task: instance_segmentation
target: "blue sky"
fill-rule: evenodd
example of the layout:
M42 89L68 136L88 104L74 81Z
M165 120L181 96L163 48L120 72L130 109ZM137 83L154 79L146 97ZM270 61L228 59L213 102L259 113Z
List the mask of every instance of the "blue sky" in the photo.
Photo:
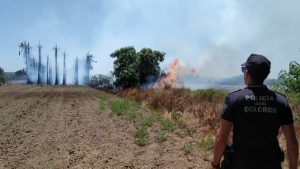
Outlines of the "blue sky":
M113 70L113 60L108 56L116 49L127 46L135 46L136 50L146 47L166 52L165 60L161 65L164 69L177 57L185 67L196 68L200 76L218 77L227 77L241 74L239 65L252 53L263 54L271 60L272 64L271 77L277 77L278 72L283 69L287 69L290 61L300 61L300 1L296 0L256 0L250 1L228 0L218 0L212 1L202 0L77 0L2 0L0 7L0 66L7 71L15 71L24 67L24 59L18 55L19 50L18 44L24 40L29 41L33 48L32 54L37 56L37 46L39 42L43 45L42 56L54 57L53 47L57 44L59 48L60 59L64 50L67 54L68 66L71 70L75 57L83 58L88 52L94 55L97 61L91 74L107 74Z

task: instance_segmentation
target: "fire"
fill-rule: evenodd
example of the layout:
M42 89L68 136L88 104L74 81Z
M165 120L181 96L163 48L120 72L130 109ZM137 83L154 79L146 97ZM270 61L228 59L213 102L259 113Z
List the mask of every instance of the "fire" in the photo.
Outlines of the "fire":
M196 68L194 68L188 69L184 67L178 59L175 59L170 65L168 69L168 73L167 73L166 77L162 78L158 83L158 86L161 88L165 88L182 87L184 86L184 82L180 80L179 75L190 75L197 76L198 74L198 72Z
M159 87L162 88L169 87L173 87L174 84L178 81L179 77L176 72L179 67L181 67L181 66L178 59L175 59L171 64L169 67L168 72L166 76L167 77L162 78L159 83Z

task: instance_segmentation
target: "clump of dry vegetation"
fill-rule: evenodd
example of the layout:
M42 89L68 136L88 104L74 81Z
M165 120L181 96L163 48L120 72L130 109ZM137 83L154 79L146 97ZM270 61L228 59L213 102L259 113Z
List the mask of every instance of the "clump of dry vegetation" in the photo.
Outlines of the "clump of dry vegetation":
M188 121L190 125L193 124L198 126L205 130L209 131L213 130L214 132L218 126L220 112L223 104L223 100L227 92L223 90L212 89L198 90L193 91L189 89L173 89L150 89L146 90L136 89L129 89L122 91L119 95L139 102L152 108L163 112L165 117L172 120L176 122L178 121L181 122L183 118Z

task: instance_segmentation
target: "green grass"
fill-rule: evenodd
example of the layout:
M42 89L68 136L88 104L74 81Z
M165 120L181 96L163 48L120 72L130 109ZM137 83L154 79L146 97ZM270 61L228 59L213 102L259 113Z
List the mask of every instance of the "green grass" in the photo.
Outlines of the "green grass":
M116 116L127 115L128 119L133 119L139 116L135 113L137 113L139 108L139 104L135 102L124 99L116 99L118 100L111 101L109 104L110 108L114 114L118 115Z
M193 127L194 128L187 128L188 133L191 135L195 134L197 132L197 128Z
M151 127L153 124L153 123L162 121L163 119L162 113L154 111L155 112L151 112L151 114L147 116L143 116L143 118L141 118L140 125L143 126Z
M105 108L105 104L101 104L100 102L99 109L100 111L104 111L106 107Z
M190 143L185 144L182 149L183 150L185 155L191 154L193 149L193 147L192 142L188 142Z
M102 92L97 95L100 100L103 101L104 101L110 98L110 95L104 92Z
M135 137L138 138L145 138L148 136L148 132L147 129L149 128L145 127L139 127L135 133Z
M166 133L163 131L159 131L156 136L157 140L161 142L166 141L167 137Z
M144 138L137 138L139 139L135 139L134 144L138 145L139 146L145 146L146 144L146 139Z
M214 135L211 133L208 134L203 137L198 141L198 145L200 148L204 150L204 159L205 161L209 160L208 157L207 152L213 149L214 145Z
M177 127L180 129L186 129L187 127L187 123L185 119L183 118L179 118L176 122Z
M201 138L200 139L198 143L198 146L202 149L206 151L208 151L212 149L214 145L214 135L211 133L208 134Z
M136 139L135 139L134 143L140 146L145 146L146 144L146 139L148 136L148 128L144 126L140 127L139 127L135 133L134 135Z
M118 116L123 115L125 112L126 110L127 112L128 108L125 101L121 100L117 100L113 101L109 104L110 108L112 111L113 112Z
M155 123L159 123L162 131L158 132L156 135L156 139L161 142L166 140L167 136L166 132L173 132L177 129L181 130L180 131L180 135L185 136L183 129L187 129L187 124L186 120L182 117L180 117L174 121L168 118L164 118L162 112L156 111L147 110L142 110L140 105L134 101L130 101L126 99L117 99L109 102L109 107L111 110L109 117L117 116L118 117L122 117L127 120L134 122L138 124L138 128L134 134L135 139L134 143L140 146L144 146L147 144L147 140L149 136L148 132L148 128L152 126ZM99 110L103 110L107 108L103 105L99 104ZM144 111L150 111L150 113L146 115L142 113ZM101 98L104 99L104 97Z
M103 94L100 95L99 93L98 98L103 101L104 99L105 101L107 97Z
M174 124L171 119L163 119L161 122L161 124L164 130L167 130L172 132L176 129Z

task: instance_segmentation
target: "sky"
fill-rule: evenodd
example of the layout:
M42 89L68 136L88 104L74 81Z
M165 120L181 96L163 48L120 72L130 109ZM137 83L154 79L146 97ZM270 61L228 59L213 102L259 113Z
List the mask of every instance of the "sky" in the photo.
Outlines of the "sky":
M222 78L241 75L240 66L252 52L266 56L272 63L270 78L276 78L280 70L287 69L290 61L300 62L300 0L253 0L249 1L231 0L216 0L212 1L204 0L25 0L0 0L0 65L6 72L13 72L25 67L24 60L19 54L19 44L25 40L32 45L32 55L38 56L38 43L42 45L42 55L45 61L46 55L54 60L54 52L53 47L57 44L59 48L59 56L61 60L64 50L67 55L67 67L71 68L76 57L83 59L88 52L95 56L96 62L93 66L92 74L109 74L113 69L113 60L109 54L122 47L134 46L138 51L145 47L161 51L166 53L164 62L160 65L165 70L173 60L178 59L185 67L196 69L199 76L207 77Z

